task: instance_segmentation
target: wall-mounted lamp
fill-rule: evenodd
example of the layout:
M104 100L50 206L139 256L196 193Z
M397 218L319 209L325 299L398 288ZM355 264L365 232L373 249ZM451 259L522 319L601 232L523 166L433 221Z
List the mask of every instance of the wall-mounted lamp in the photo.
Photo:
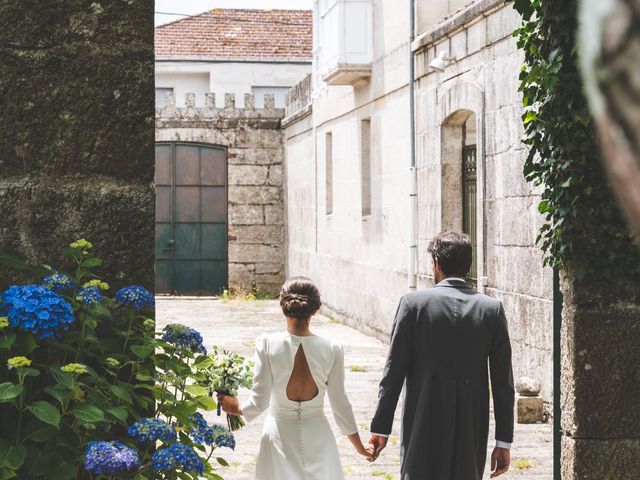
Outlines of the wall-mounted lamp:
M437 71L442 72L452 63L457 62L457 58L454 56L448 56L448 53L445 51L441 51L436 58L429 63L429 67Z

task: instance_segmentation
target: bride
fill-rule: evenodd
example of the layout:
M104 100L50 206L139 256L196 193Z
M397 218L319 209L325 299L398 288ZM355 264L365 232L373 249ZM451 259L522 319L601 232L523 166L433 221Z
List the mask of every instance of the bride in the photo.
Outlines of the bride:
M218 395L218 400L226 414L243 415L249 423L269 407L263 429L256 466L256 480L336 480L345 479L334 434L324 414L324 397L326 391L331 404L335 421L342 434L347 435L357 452L371 461L375 458L372 447L362 445L352 408L346 394L344 383L344 356L342 346L329 339L315 335L309 329L310 319L321 307L319 291L310 279L303 277L293 277L286 281L280 292L280 304L287 322L287 331L273 334L261 334L256 341L256 356L255 373L250 399L240 406L237 397Z

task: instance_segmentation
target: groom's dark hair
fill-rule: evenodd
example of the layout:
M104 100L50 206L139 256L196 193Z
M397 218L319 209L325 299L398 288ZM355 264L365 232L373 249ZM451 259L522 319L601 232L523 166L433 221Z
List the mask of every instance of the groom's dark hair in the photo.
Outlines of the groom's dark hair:
M471 268L472 260L472 245L470 237L466 234L452 231L445 231L436 235L431 241L428 247L428 251L432 255L433 259L438 261L443 273L448 276L465 277Z

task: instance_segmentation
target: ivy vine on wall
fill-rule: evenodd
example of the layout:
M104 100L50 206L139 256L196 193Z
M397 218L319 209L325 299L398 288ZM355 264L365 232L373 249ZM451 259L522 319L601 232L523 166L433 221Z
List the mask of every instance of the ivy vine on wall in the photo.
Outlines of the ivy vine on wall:
M524 141L530 148L524 169L525 179L544 188L538 210L547 218L537 239L545 254L545 264L571 271L578 281L592 279L607 279L624 274L626 278L640 278L640 251L635 245L612 194L600 161L593 121L585 96L578 66L576 39L578 0L545 1L541 0L514 0L514 6L523 18L522 26L514 33L525 56L525 61L520 74L520 90L523 95L525 136Z

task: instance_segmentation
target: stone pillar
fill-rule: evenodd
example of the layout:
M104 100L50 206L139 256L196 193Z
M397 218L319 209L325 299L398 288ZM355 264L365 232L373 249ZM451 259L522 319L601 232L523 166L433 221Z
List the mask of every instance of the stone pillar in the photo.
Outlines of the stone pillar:
M638 301L638 282L624 277L624 266L621 266L619 278L606 282L576 283L571 272L562 279L564 301L561 334L562 339L561 352L561 404L562 410L561 425L563 433L561 464L562 480L603 479L635 479L640 471L640 400L640 305Z
M26 0L0 3L0 46L0 91L3 99L0 117L0 248L24 253L34 262L46 262L63 268L62 251L71 241L83 237L94 243L94 251L105 260L102 271L113 289L133 282L153 289L154 232L153 149L154 130L153 29L153 2L86 2L67 0L57 2ZM3 281L15 281L5 272L0 272Z

